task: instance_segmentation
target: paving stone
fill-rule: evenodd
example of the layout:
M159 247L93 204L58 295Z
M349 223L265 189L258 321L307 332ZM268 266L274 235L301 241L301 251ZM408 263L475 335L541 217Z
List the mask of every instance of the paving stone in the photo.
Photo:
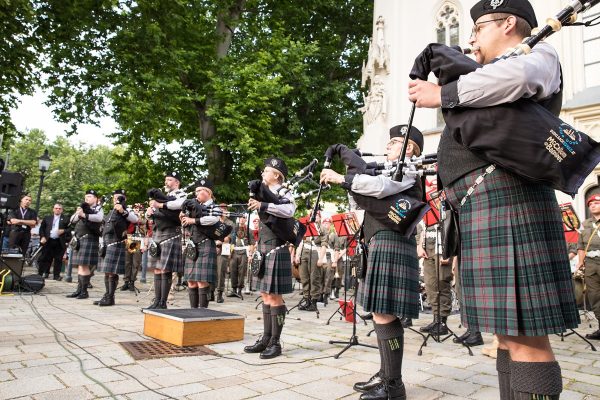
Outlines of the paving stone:
M466 397L480 389L481 385L474 384L469 382L463 382L447 378L437 377L423 382L423 386L446 393L459 396Z
M242 384L243 386L248 388L253 391L263 394L275 391L279 391L287 388L291 386L290 384L270 378L263 378L257 377L255 380Z
M261 393L259 393L243 386L232 386L230 387L221 388L204 393L201 393L196 395L188 396L188 398L193 399L205 399L209 398L212 400L236 400L249 398L253 398Z
M191 384L179 385L170 387L162 388L159 391L170 396L178 398L194 394L206 392L211 390L209 387L200 383L189 383Z
M10 398L22 396L27 396L65 388L65 386L53 376L40 376L33 380L29 378L18 379L1 383L0 384L0 394L5 398Z
M301 394L310 396L314 398L324 400L335 399L349 395L355 392L351 386L338 383L335 383L328 379L315 381L302 385L294 387L291 389Z
M15 369L9 371L18 379L27 378L35 378L39 376L46 376L56 374L62 372L59 368L53 365L48 365L44 366L34 367Z
M83 387L71 387L59 390L51 391L35 395L35 400L79 400L92 399L96 397Z

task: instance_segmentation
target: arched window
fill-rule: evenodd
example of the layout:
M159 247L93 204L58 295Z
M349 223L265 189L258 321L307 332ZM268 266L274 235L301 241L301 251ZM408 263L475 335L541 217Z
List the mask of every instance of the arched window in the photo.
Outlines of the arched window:
M449 46L459 45L459 16L457 8L452 2L445 2L438 11L436 15L436 24L437 43L445 44ZM437 109L437 126L441 126L445 124L442 116L441 109Z

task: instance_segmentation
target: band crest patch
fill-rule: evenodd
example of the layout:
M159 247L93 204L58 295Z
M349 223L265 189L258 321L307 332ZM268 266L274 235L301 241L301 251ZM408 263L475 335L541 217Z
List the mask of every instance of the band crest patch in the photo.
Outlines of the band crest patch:
M494 10L501 5L505 1L503 0L491 0L490 3L490 5Z

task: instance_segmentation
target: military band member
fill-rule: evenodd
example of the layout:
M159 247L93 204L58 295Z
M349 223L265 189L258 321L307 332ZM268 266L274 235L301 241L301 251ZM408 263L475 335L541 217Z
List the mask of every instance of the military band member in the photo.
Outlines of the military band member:
M587 198L587 203L591 216L583 222L577 245L577 251L579 260L577 268L584 271L584 279L587 295L590 302L591 309L595 316L597 321L600 321L600 231L599 227L600 213L600 195L594 194ZM587 339L600 340L600 328L594 332L586 335Z
M147 221L144 214L143 205L139 203L134 204L132 211L138 219L136 223L130 224L127 231L128 237L130 239L125 258L125 265L124 284L121 288L121 291L136 291L135 283L138 271L141 271L142 265L143 252L145 251L145 238L147 231Z
M302 288L303 298L298 308L299 310L308 311L317 311L317 304L321 291L321 282L322 278L321 269L318 265L319 261L320 236L314 237L305 237L298 248L295 253L296 263L299 264L299 271Z
M128 226L132 223L134 224L138 222L138 218L132 210L126 207L126 193L124 189L118 189L113 192L112 201L113 207L105 219L102 234L103 241L100 253L100 261L97 271L105 274L104 280L106 292L100 300L94 302L95 305L104 306L111 306L115 304L115 291L118 284L119 274L124 273L125 267L127 232Z
M419 266L414 235L407 237L402 233L391 229L370 215L370 209L365 209L364 234L368 249L366 276L359 290L358 301L367 312L372 312L381 360L381 369L366 382L359 382L354 385L354 389L363 393L359 398L363 400L406 399L406 392L402 379L402 369L404 337L404 329L397 316L412 318L418 317L419 307ZM421 197L420 183L415 178L406 176L400 183L382 175L374 176L360 174L343 176L330 169L323 169L320 182L340 184L349 191L365 196L383 198L400 192L413 191L415 199ZM387 145L387 160L397 160L400 155L405 134L408 130L408 126L402 125L390 128L390 140ZM412 127L406 152L407 159L413 155L420 155L423 144L423 136L419 130Z
M95 267L98 263L100 230L104 215L102 208L98 201L98 195L95 190L91 189L86 191L84 202L77 209L75 214L71 217L70 222L74 227L74 236L70 243L71 249L71 259L72 265L78 265L78 286L75 292L66 296L70 298L85 299L89 297L88 290L88 286L90 282L91 271L91 267Z
M451 312L452 306L452 298L451 283L453 279L451 260L441 258L441 238L438 233L437 224L429 226L423 228L422 233L419 237L417 243L417 253L419 257L423 259L423 271L427 300L432 308L433 322L420 328L420 332L427 332L433 335L444 335L448 334L447 319Z
M331 301L339 298L339 292L342 286L342 280L345 276L345 265L344 265L347 255L346 256L347 246L347 238L336 234L334 244L334 256L332 262L332 269L330 272L332 276L332 283L331 285L332 289L330 297Z
M8 217L7 224L11 226L9 237L9 248L20 248L21 254L25 255L29 246L31 239L31 231L37 224L37 215L36 211L31 209L30 207L32 199L30 195L26 194L21 197L19 207L11 211Z
M261 218L257 250L263 255L264 263L264 271L262 276L253 276L252 283L255 288L260 291L263 302L263 336L253 345L244 347L244 351L248 353L260 353L260 358L269 359L281 355L281 350L280 338L284 323L287 310L282 295L293 292L291 264L291 257L285 241L277 237L263 222L267 218L268 214L283 218L292 218L296 209L291 192L287 192L284 196L291 201L286 204L278 204L263 202L254 198L249 199L248 208L252 210L257 210ZM265 159L265 167L262 173L263 182L274 194L282 186L288 171L287 167L283 160L276 158Z
M167 300L171 286L173 273L183 272L182 236L179 215L182 204L186 199L187 195L184 191L180 189L181 177L178 172L173 171L166 174L164 183L167 201L150 200L146 214L146 218L152 218L154 226L152 237L148 250L149 251L148 268L154 270L154 283L155 297L153 302L147 309L167 309Z
M232 293L227 296L234 297L241 296L247 270L249 245L248 228L247 219L245 215L238 217L237 226L232 235L232 241L234 244L234 249L232 253L230 264L230 269Z
M184 204L184 210L181 215L182 226L190 228L190 235L188 240L192 240L195 251L190 259L189 247L186 247L185 272L184 276L188 284L188 291L191 308L207 308L209 304L209 298L210 284L216 282L217 262L217 254L215 241L209 238L200 228L200 226L208 226L216 224L219 220L219 216L206 216L196 215L195 210L191 214L185 213L190 209L187 205L189 202L207 206L214 204L213 189L213 183L207 179L201 179L196 183L195 194L196 196L194 200L187 200Z
M463 321L467 328L497 334L499 342L497 364L500 398L537 399L558 399L562 390L561 368L555 358L548 335L557 334L578 326L579 318L574 299L569 261L565 251L561 216L554 190L549 186L528 181L486 161L460 143L447 128L442 134L438 151L438 172L448 200L454 209L458 210L460 231L460 272L464 304ZM518 46L538 23L533 8L528 0L481 0L469 10L475 26L468 44L478 49L473 53L481 67L443 86L418 79L409 83L409 98L417 107L438 108L483 108L527 98L540 103L560 104L561 88L561 67L557 52L549 43L542 41L527 54L498 60L508 49ZM503 123L499 120L482 123L482 136L489 133L484 126ZM475 117L468 121L475 127L479 120Z
M332 284L335 276L337 265L337 260L339 257L339 248L337 248L337 244L338 238L332 226L332 222L331 218L327 217L321 221L321 247L319 251L319 257L322 270L321 271L321 291L319 299L326 306L332 291Z

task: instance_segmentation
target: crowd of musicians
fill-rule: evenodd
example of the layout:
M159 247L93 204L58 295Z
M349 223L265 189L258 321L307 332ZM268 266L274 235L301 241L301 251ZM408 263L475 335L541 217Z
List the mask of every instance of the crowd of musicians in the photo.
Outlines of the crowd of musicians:
M438 226L420 226L408 232L391 228L378 218L377 200L400 194L422 197L422 181L409 173L394 180L390 176L348 172L344 174L325 167L320 174L321 184L338 184L356 199L367 199L361 241L364 253L353 256L366 258L356 299L373 320L380 357L380 369L367 381L353 385L363 400L407 398L402 378L404 331L419 314L421 290L419 259L423 259L423 274L427 298L433 309L433 320L419 330L437 335L448 334L447 319L452 309L451 281L456 281L466 333L454 341L471 346L482 345L481 331L495 334L498 339L497 372L501 399L558 399L562 390L561 370L547 336L578 327L580 320L576 304L568 254L579 256L578 274L585 277L591 309L599 319L600 313L600 194L586 200L592 217L584 222L578 245L566 250L560 213L553 189L527 180L483 159L463 145L446 129L442 134L438 153L438 188L443 190L444 204L456 213L460 229L460 255L442 259ZM285 161L277 156L265 160L260 185L263 192L247 200L246 213L233 222L216 202L215 188L209 179L198 179L194 185L194 199L188 199L178 172L167 172L163 191L152 189L147 207L128 205L125 189L114 190L106 216L96 191L88 190L72 218L63 217L61 204L54 205L54 215L44 218L40 231L43 253L39 260L40 272L47 275L53 261L55 278L62 253L70 245L70 263L77 267L78 287L68 298L87 299L91 274L104 274L105 295L93 303L99 306L113 306L120 275L124 275L124 289L132 289L143 257L141 251L147 253L147 269L153 273L154 299L147 309L166 309L174 277L183 276L192 308L209 307L211 301L223 302L226 295L241 297L244 288L261 292L263 334L243 351L268 359L282 354L281 337L288 308L283 296L293 292L294 274L300 280L302 296L298 309L317 312L319 304L339 297L340 289L352 285L344 268L349 238L337 236L330 218L317 216L316 230L294 245L281 230L297 211L291 191L280 191L289 174ZM547 43L539 43L529 55L496 61L505 50L521 42L538 23L528 0L481 1L470 9L474 27L470 40L476 61L484 66L444 86L417 79L410 82L409 98L418 107L452 109L488 107L526 97L540 103L560 95L562 86L557 52ZM388 161L422 155L424 142L422 133L413 126L400 125L390 128L386 152ZM23 247L36 216L28 207L31 200L27 195L11 217L11 246ZM231 275L231 289L225 293L227 270ZM588 339L600 339L600 330L588 335Z

